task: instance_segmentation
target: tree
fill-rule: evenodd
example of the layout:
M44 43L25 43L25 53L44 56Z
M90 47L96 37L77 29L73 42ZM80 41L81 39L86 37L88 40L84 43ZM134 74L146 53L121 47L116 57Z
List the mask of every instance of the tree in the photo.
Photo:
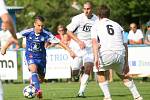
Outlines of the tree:
M81 12L82 10L81 8L79 11L72 8L71 5L71 4L73 0L6 0L7 4L12 6L12 5L16 4L13 2L16 1L17 2L17 6L23 6L24 8L24 9L21 13L17 14L17 30L21 30L27 27L31 27L33 24L33 17L36 15L41 15L45 17L46 19L46 27L55 32L56 32L56 26L60 23L66 25L70 22L71 17ZM142 24L149 20L150 14L150 8L149 10L150 2L147 0L90 0L93 2L94 6L94 10L95 14L96 12L97 7L101 4L107 4L111 9L111 18L119 23L127 30L128 30L129 24L132 22L136 22L136 23L141 25ZM83 3L87 0L78 0L79 5L83 5Z

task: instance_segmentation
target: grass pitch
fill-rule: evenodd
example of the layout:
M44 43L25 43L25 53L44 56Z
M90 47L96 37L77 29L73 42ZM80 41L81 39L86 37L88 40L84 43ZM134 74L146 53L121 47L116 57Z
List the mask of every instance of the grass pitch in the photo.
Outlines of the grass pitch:
M65 82L51 83L43 83L41 86L41 87L43 91L43 97L45 97L41 100L103 100L103 95L98 85L95 81L90 81L86 90L85 96L87 97L85 98L76 98L77 93L79 88L79 82L73 82L69 83ZM4 92L4 100L28 100L23 95L22 91L24 87L28 85L29 84L15 83L13 84L3 84ZM110 90L112 95L112 99L115 100L133 100L133 99L130 93L126 87L121 83L123 82L116 80L118 81L111 82L110 85ZM140 80L134 80L137 87L144 99L145 100L150 100L150 84L149 82L145 82L141 83ZM37 100L39 99L35 98L31 100Z

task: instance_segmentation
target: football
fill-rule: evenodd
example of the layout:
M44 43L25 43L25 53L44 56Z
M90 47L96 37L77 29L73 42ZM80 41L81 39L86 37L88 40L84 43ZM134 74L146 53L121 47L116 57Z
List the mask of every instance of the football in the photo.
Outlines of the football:
M25 98L31 99L35 97L36 95L36 88L34 86L30 85L26 86L23 90L23 94Z

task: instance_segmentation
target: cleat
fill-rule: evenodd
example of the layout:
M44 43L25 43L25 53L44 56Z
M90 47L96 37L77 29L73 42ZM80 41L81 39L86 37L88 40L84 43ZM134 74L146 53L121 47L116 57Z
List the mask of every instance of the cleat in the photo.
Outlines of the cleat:
M37 89L36 95L38 99L39 97L39 99L43 97L42 94L42 90L40 89L38 91Z
M84 95L83 91L82 93L77 93L79 94L75 97L80 98L86 98Z
M135 100L143 100L143 98L141 96L134 99Z

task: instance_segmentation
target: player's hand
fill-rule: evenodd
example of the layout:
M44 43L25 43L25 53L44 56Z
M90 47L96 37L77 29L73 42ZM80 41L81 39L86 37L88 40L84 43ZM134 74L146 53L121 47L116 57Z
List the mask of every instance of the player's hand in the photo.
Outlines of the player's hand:
M17 43L15 48L16 52L19 48L19 45Z
M72 50L69 52L71 57L74 58L77 56Z
M1 48L1 54L4 55L6 54L6 49L5 48Z
M85 44L83 41L78 41L78 43L81 49L84 49L86 45Z

